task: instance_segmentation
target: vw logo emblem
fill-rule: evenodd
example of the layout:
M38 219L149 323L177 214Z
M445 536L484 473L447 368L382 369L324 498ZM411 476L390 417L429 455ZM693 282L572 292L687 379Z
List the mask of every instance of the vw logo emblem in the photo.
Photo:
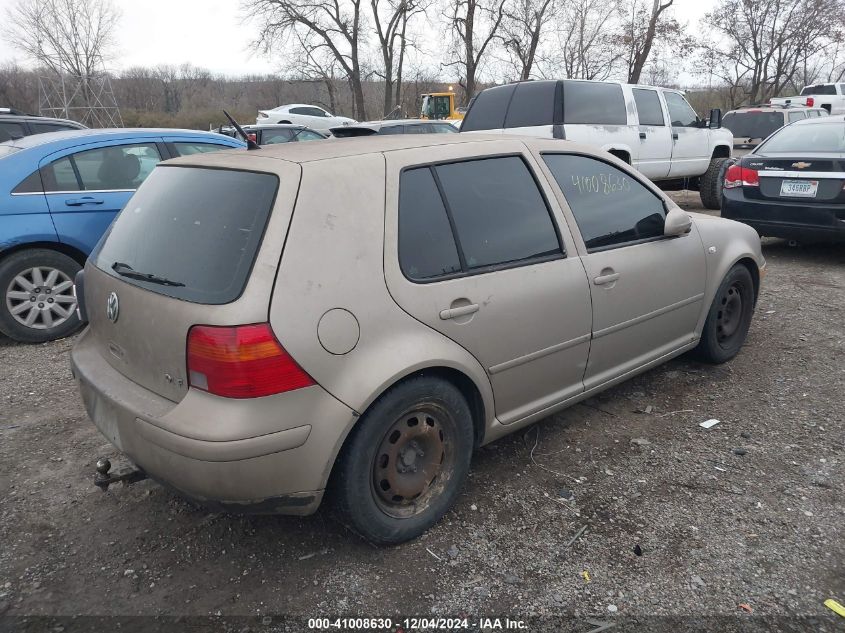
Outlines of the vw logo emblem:
M106 314L109 320L114 323L118 320L119 312L119 303L117 294L115 292L111 292L107 300Z

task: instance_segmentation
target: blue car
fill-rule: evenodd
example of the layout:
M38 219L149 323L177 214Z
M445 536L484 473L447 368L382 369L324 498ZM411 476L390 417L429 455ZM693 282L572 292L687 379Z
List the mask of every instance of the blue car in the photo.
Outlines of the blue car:
M0 143L0 332L19 342L42 342L67 336L79 327L73 288L73 279L100 238L140 184L160 161L179 156L224 149L247 147L243 141L215 133L168 129L95 129L40 134Z

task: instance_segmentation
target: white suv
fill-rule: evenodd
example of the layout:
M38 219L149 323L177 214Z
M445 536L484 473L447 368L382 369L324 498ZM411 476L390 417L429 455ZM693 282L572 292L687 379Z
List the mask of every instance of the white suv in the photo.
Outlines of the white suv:
M320 107L306 104L290 104L277 107L270 110L260 110L256 119L256 124L297 124L326 133L330 128L355 123L355 119L339 116L335 116Z
M461 127L461 133L481 131L575 140L607 151L633 166L664 189L698 188L705 208L718 209L720 204L721 175L731 154L733 139L731 132L721 129L721 111L712 110L709 121L701 120L680 91L654 87L608 82L577 80L519 82L487 89L478 94L470 105Z

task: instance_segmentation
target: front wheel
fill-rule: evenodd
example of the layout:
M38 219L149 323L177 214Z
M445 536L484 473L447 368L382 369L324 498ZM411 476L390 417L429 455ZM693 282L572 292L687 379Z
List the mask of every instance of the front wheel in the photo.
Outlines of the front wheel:
M342 522L372 543L382 545L397 544L419 536L440 519L453 504L468 472L473 445L473 427L470 409L462 393L451 383L433 377L417 376L393 387L376 401L357 424L344 446L332 475L330 498Z
M76 299L73 293L73 279L81 268L76 261L64 254L46 249L34 249L14 253L0 261L0 332L19 342L38 343L54 340L70 335L80 327L80 322L76 314Z
M703 361L715 364L723 363L735 357L744 343L749 330L755 302L755 291L751 274L745 266L738 264L733 267L724 278L715 296L704 325L700 342L694 351L694 355Z

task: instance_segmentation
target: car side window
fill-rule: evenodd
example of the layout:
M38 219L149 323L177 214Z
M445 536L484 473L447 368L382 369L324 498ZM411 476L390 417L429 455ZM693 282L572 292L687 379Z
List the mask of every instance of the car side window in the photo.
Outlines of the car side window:
M563 121L567 124L627 125L627 114L622 89L619 84L570 80L565 80L563 84Z
M400 176L399 221L399 260L402 271L409 279L421 281L455 273L461 271L461 266L447 213L430 168L424 167L404 171Z
M801 120L805 118L805 116L804 112L789 112L788 115L788 119L790 123L796 121Z
M211 152L218 151L224 149L229 149L229 146L208 143L190 142L175 142L173 145L180 156L186 156Z
M425 134L432 133L431 126L428 124L418 124L414 125L405 125L405 134Z
M33 193L38 193L43 192L43 188L40 171L36 170L21 182L13 189L12 194Z
M79 175L84 190L134 190L142 183L161 159L157 146L153 143L146 143L106 147L83 151L73 155L73 162Z
M457 133L458 129L454 125L446 123L432 123L430 125L432 133L444 134Z
M475 96L464 119L461 131L489 130L503 128L507 109L512 95L516 86L512 84L487 89Z
M25 131L23 125L17 122L9 121L4 122L0 120L0 142L23 138L25 135Z
M504 127L509 128L548 125L554 124L555 95L558 82L552 81L543 82L525 82L517 84L516 90L510 103Z
M438 165L434 169L440 185L449 215L455 229L463 266L468 270L489 266L517 262L562 254L562 250L549 209L532 174L520 156L503 156Z
M638 114L639 124L645 126L665 126L664 116L658 93L654 90L642 89L633 89L633 93Z
M649 189L626 173L609 164L591 157L569 154L558 154L544 153L542 157L564 195L574 216L588 251L594 251L623 246L663 236L666 212L663 201Z
M807 117L810 118L815 118L819 117L819 112L816 110L809 110L807 113Z
M268 129L261 131L261 144L273 144L286 143L291 140L293 133L292 129Z
M48 193L55 192L78 191L82 189L76 174L76 170L72 161L71 157L65 157L55 161L41 169L44 191Z
M381 135L386 135L405 134L405 126L399 125L391 125L389 126L383 126L379 129L377 133Z
M296 134L295 139L297 141L303 141L322 140L324 137L317 133L309 130L301 130Z
M674 92L664 92L670 116L672 126L679 127L698 127L698 118L695 112L682 95Z
M45 123L30 121L30 126L35 134L54 132L73 130L80 129L73 126L59 124Z

